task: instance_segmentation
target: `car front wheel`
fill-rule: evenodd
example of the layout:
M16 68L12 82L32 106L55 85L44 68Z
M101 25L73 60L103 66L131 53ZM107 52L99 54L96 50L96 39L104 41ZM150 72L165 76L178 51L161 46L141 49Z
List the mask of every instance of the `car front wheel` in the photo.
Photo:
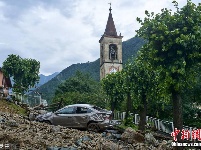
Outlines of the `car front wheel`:
M42 121L47 124L52 125L50 121L44 120L46 121Z
M88 131L97 132L100 130L98 125L96 124L98 123L89 123L87 127Z

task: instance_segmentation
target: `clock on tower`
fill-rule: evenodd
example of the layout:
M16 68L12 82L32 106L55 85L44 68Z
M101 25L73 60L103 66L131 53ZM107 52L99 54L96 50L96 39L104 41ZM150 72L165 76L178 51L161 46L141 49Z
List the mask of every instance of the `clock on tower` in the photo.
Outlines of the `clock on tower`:
M111 73L115 73L119 70L113 66L109 69L110 74Z

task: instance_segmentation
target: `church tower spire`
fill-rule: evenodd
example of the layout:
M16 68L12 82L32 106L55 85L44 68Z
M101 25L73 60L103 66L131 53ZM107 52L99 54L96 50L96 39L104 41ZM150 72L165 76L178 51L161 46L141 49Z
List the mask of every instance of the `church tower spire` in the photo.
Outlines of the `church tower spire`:
M100 79L104 78L108 74L117 72L122 70L122 40L123 36L121 36L121 33L118 37L116 30L114 22L112 15L111 3L109 3L110 5L109 11L109 15L106 26L104 34L102 36L99 41L100 45Z
M105 30L104 35L109 36L117 36L117 34L115 26L112 15L111 10L112 10L111 7L111 3L109 3L110 5L109 12L110 10L108 20L106 25L106 29Z

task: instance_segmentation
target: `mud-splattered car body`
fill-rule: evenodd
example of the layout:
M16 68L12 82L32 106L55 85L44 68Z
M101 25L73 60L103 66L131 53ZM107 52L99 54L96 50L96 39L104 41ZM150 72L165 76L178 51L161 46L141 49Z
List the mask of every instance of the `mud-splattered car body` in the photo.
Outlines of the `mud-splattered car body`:
M111 111L109 111L105 110L93 105L87 104L76 104L72 105L69 105L64 107L60 109L55 112L50 112L36 117L36 120L42 122L46 122L53 125L58 125L65 126L71 128L81 128L90 130L97 131L108 129L113 127L114 123L113 125L110 120L111 118Z

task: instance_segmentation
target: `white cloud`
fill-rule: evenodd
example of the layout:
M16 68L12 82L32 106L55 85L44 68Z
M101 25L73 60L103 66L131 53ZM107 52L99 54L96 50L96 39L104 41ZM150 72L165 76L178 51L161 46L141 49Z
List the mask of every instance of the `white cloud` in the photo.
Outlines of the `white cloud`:
M6 0L0 0L0 54L0 66L9 54L14 54L19 55L24 58L32 58L40 61L41 65L40 72L44 74L50 74L64 69L72 64L96 60L99 56L99 44L98 42L101 36L104 32L109 12L109 7L108 3L112 1L112 12L117 31L124 36L123 40L127 40L135 35L135 31L140 27L136 20L136 17L144 18L144 11L147 10L151 12L153 11L158 13L161 9L165 7L173 9L172 0L165 0L158 2L158 0L146 1L148 0L140 0L136 1L130 0L111 0L113 1L105 0L96 0L95 2L91 0L57 0L56 2L52 0L47 1L41 0L32 1L22 0L18 1ZM184 5L185 0L178 0L179 4ZM198 3L198 1L194 0L193 2Z

